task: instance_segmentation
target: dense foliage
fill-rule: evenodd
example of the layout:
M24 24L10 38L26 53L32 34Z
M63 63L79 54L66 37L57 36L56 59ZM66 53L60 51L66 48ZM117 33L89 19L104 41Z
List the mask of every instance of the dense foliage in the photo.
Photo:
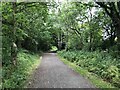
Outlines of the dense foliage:
M18 59L17 59L19 63L18 64L15 68L11 63L9 66L5 67L3 67L2 76L3 74L3 79L2 88L20 88L25 86L26 85L26 81L31 73L36 66L37 68L37 64L38 66L40 62L39 55L34 53L30 53L29 51L25 50L21 50L18 54Z
M115 26L111 19L106 12L102 9L95 3L90 2L88 3L81 3L76 2L76 3L67 2L59 6L59 10L58 17L59 26L61 26L62 24L61 30L64 31L60 33L64 34L60 37L62 38L61 40L62 42L66 42L66 50L69 49L80 49L78 50L84 49L90 51L94 51L98 49L104 50L108 50L115 51L117 55L118 53L119 55L119 41L118 39L120 35L118 36L117 37L118 32L116 31ZM65 40L64 38L65 36Z
M64 1L60 3L55 0L51 1L53 2L2 2L1 5L0 9L2 12L2 56L3 74L3 82L7 84L3 85L6 87L12 87L12 84L10 84L9 79L7 75L7 73L11 72L10 75L13 71L14 73L14 68L18 67L20 62L19 59L23 56L19 57L18 58L21 48L22 48L34 53L42 51L46 51L53 50L51 51L64 49L67 51L71 50L71 52L64 52L65 56L69 60L71 58L72 62L76 62L79 66L83 61L83 66L81 66L86 68L90 66L91 67L89 71L93 72L104 78L106 80L113 83L114 85L119 86L119 72L120 66L119 68L120 54L120 1L118 2L97 2L97 0L94 0L94 2L72 2ZM15 82L14 86L17 87L17 85ZM101 62L97 64L94 64L98 61L98 62ZM75 51L77 50L83 50L81 51ZM111 76L111 71L112 73L113 76ZM24 60L26 58L23 58L23 62ZM106 53L104 56L104 52Z
M24 81L27 79L28 73L29 71L30 73L30 68L35 68L34 65L36 63L36 59L38 59L38 56L33 55L29 54L29 52L35 52L45 51L50 49L53 41L52 38L52 32L51 32L48 27L47 29L48 23L46 20L48 17L48 10L47 3L41 2L37 3L28 3L20 2L22 3L10 2L2 3L2 45L2 67L3 65L2 72L2 76L3 88L11 88L20 87L22 86ZM28 54L20 51L22 47L23 48L27 50L29 49Z
M111 82L114 86L119 87L120 85L120 61L115 58L114 58L107 53L105 52L99 52L97 51L93 52L77 51L67 51L69 52L64 51L60 51L59 53L58 51L58 54L69 61L74 63L79 66L87 70L92 73L96 74L97 75L103 79L108 82Z
M59 15L58 17L59 23L63 25L64 26L60 28L64 31L62 33L66 36L61 36L66 43L66 51L59 52L60 55L65 58L69 61L73 62L77 65L83 68L88 70L88 71L96 74L105 80L109 82L110 82L117 87L119 87L120 85L120 61L119 40L120 32L119 34L120 28L118 31L120 18L119 16L120 14L119 8L119 4L120 2L105 2L96 2L94 3L90 2L86 3L70 2L66 2L62 5L60 5L60 12L58 13ZM63 22L64 24L64 25L62 24ZM63 38L66 37L65 39Z
M48 9L46 3L2 3L2 23L3 23L2 27L3 39L3 48L2 46L3 52L3 65L5 64L9 64L9 63L14 61L17 63L15 60L19 48L24 48L31 51L36 52L41 50L45 51L50 49L51 45L52 41L53 43L52 37L52 33L48 30L47 25L46 18L47 20Z

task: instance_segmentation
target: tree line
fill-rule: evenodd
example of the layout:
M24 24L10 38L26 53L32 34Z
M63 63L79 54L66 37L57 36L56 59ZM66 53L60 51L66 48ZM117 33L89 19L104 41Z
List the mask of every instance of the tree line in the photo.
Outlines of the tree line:
M104 50L109 52L113 52L114 55L117 56L119 55L120 47L120 1L118 2L97 2L97 0L93 1L95 2L82 3L84 2L70 2L58 3L54 1L54 2L22 2L3 2L2 5L1 9L2 13L2 39L3 37L2 44L2 61L3 65L14 64L12 65L17 65L17 52L18 54L20 48L23 48L34 52L50 50L52 46L57 46L59 50L63 49L68 50L88 50L86 51Z

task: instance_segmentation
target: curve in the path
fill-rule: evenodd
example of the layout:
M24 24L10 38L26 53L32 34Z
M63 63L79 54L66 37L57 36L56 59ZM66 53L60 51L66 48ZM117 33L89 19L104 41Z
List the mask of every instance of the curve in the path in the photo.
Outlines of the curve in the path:
M81 76L76 72L74 71L66 65L61 61L59 59L55 53L46 53L44 54L43 54L41 63L40 65L36 70L32 76L32 79L30 80L28 85L26 86L29 88L94 88L94 87L88 80Z

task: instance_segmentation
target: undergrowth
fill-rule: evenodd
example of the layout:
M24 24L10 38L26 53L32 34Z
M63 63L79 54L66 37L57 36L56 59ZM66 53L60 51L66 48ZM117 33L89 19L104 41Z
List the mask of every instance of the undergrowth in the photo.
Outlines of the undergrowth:
M39 64L40 62L39 55L34 53L30 53L30 52L25 50L21 50L18 54L17 59L17 66L15 66L11 65L11 64L7 66L3 66L2 69L2 88L22 88L26 82L26 80L27 80L29 76L32 72Z
M109 82L116 87L119 87L120 89L120 59L118 59L114 58L107 53L103 52L99 52L97 51L93 52L77 51L59 51L58 54L62 57L68 60L69 61L74 63L80 67L81 67L87 70L92 73L93 73L100 77L105 81Z

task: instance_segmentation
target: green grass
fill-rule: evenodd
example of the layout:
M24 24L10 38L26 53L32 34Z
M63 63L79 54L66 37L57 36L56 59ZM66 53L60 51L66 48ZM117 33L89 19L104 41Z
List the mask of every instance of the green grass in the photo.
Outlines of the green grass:
M75 70L74 71L78 72L78 73L86 78L88 78L93 84L94 85L98 88L101 88L103 90L106 88L116 88L109 83L104 81L99 77L98 77L94 74L90 73L86 70L78 66L74 63L72 63L69 61L65 59L60 57L61 61L62 61L66 64L71 68Z
M40 57L39 55L34 53L29 53L31 52L21 50L18 54L18 58L17 61L18 59L17 63L18 62L16 67L11 66L13 65L6 66L8 67L4 66L2 68L2 77L3 75L2 84L2 88L20 88L24 87L25 84L27 80L34 70L40 63Z

